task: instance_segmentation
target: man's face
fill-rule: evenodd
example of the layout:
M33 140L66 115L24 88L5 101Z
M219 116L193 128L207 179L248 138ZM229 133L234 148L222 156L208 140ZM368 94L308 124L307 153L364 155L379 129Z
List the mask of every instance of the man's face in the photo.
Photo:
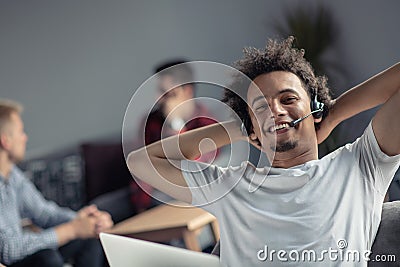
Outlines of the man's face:
M257 138L261 143L263 151L270 155L275 151L275 158L290 158L300 153L306 152L311 149L311 145L316 146L316 136L313 117L311 116L294 127L288 127L290 122L306 115L310 113L310 99L302 84L300 79L293 73L282 71L274 71L274 72L263 74L255 78L253 82L259 87L259 91L253 84L249 87L247 99L252 111L250 115L254 131L249 137L253 139Z
M163 113L166 118L168 115L170 120L176 117L184 119L188 114L186 105L181 104L193 97L192 89L187 87L189 85L177 86L172 77L168 75L161 75L159 82L159 92L162 96L160 102Z
M22 120L19 114L15 112L11 114L9 123L6 124L3 129L2 132L4 142L2 147L8 152L9 158L13 163L17 163L23 160L25 155L26 145L28 138L24 130L24 125Z

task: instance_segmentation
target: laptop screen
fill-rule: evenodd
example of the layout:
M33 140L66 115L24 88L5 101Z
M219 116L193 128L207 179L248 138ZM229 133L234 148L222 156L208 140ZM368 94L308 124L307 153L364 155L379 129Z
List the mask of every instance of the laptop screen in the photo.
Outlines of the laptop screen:
M218 256L188 250L160 244L127 237L103 233L100 233L100 239L108 261L111 267L193 267L220 267Z

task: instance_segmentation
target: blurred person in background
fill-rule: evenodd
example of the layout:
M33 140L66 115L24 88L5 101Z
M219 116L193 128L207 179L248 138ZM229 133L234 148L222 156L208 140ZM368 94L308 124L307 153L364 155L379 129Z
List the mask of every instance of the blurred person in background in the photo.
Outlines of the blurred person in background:
M194 81L194 75L193 70L185 59L172 59L158 65L154 70L154 74L158 74L157 79L157 95L156 103L147 117L143 118L138 129L137 147L150 144L166 137L215 123L216 121L205 105L194 99L196 87L194 83L185 83L185 81ZM159 204L160 200L165 201L171 200L170 197L157 190L155 190L147 184L138 180L132 180L129 188L123 188L97 197L92 202L100 208L109 212L116 223L135 215L137 213ZM220 151L217 150L196 159L202 162L212 162L218 155ZM157 198L153 200L149 193Z
M74 266L81 267L89 266L94 267L104 265L104 254L98 238L99 233L114 226L109 214L100 210L94 205L87 206L76 212L68 208L59 207L56 203L46 200L36 188L31 181L27 179L20 169L15 165L24 159L26 144L28 138L24 130L24 125L21 118L22 106L14 101L6 100L0 100L0 208L1 212L0 221L0 260L9 267L32 266L63 266L65 262L73 262ZM36 232L24 229L21 222L25 218L29 219L37 228Z

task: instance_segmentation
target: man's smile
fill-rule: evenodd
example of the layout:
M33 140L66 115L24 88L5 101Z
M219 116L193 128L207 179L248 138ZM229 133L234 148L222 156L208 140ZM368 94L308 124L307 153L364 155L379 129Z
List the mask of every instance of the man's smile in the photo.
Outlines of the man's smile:
M266 127L266 132L270 134L279 134L284 133L290 130L291 127L289 122L285 121L279 121L281 122L276 122L268 127Z

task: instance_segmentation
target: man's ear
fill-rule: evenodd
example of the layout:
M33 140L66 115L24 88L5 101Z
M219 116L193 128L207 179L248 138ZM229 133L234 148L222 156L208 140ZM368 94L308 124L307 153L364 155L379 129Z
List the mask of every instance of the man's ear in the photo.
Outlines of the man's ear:
M249 136L249 138L253 141L257 140L258 138L254 132L251 132Z
M0 148L4 150L5 150L9 149L9 140L8 136L4 133L0 133Z
M322 117L318 118L314 118L314 123L320 123L322 121Z
M250 143L251 144L260 150L262 149L261 144L261 143L258 138L254 132L253 132L249 135Z
M257 125L253 123L253 119L254 118L250 117L251 122L250 127L250 131L249 129L248 133L250 140L254 141L258 141L258 138L256 134L254 129L254 125Z

